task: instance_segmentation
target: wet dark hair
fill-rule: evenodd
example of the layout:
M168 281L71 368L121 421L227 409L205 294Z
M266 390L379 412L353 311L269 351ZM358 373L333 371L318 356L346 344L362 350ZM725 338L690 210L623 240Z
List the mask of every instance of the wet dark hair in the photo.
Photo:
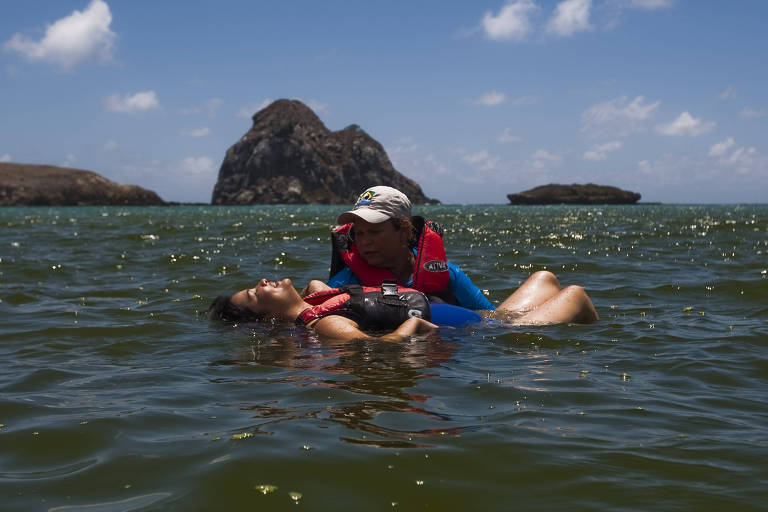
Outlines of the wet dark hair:
M231 296L221 295L215 298L207 310L208 315L211 320L227 322L258 322L264 319L265 314L260 314L234 305L231 301Z

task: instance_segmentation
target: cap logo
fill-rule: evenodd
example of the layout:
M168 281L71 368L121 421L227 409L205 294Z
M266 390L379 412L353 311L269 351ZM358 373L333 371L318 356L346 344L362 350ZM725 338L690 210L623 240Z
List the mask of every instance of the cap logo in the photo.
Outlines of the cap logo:
M365 206L370 205L375 195L375 192L371 190L367 190L360 195L357 202L356 201L355 207Z
M446 262L441 260L432 260L425 263L424 262L423 269L428 272L443 272L448 271L448 267Z

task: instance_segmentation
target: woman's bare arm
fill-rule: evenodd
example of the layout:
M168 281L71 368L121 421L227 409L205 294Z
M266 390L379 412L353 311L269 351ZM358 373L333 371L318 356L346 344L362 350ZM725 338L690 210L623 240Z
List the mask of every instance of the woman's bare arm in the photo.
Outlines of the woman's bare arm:
M360 330L357 323L345 317L334 315L329 315L318 320L309 326L319 335L325 337L342 340L361 339L379 340L393 342L400 342L404 341L413 335L426 333L437 328L437 326L420 318L413 317L408 319L392 332L378 337L369 335Z

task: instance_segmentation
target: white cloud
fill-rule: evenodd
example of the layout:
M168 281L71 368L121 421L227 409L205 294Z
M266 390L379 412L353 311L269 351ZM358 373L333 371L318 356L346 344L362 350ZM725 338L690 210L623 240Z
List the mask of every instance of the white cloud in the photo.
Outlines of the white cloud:
M314 99L310 99L305 102L303 100L299 100L302 101L317 114L325 113L329 113L329 105Z
M424 149L410 137L404 137L395 141L394 145L387 148L387 153L390 157L395 168L405 175L418 181L424 180L426 181L438 178L444 179L450 172L448 168L445 164L438 160L434 153Z
M116 141L115 141L111 139L106 141L103 147L104 151L111 151L117 148L118 145Z
M669 123L661 124L656 127L657 132L663 135L672 136L697 136L713 130L716 124L714 121L710 121L694 118L690 114L689 112L685 111L677 118Z
M105 99L105 103L106 109L113 112L128 113L155 109L159 108L159 102L156 93L152 90L148 91L141 91L131 95L122 96L114 94Z
M240 108L236 114L236 117L241 118L250 118L257 112L270 105L274 100L267 98L259 103L251 103L247 104Z
M749 174L753 172L758 161L759 156L755 147L742 147L733 151L724 161L728 165L732 167L741 174Z
M496 106L505 103L507 100L506 94L494 90L484 94L477 99L474 103L479 105L486 106Z
M471 166L474 170L485 172L499 170L501 162L500 158L489 154L486 150L483 150L478 152L465 155L462 159L465 163Z
M602 25L607 29L612 30L622 23L626 11L635 11L642 10L650 12L660 10L671 7L675 4L675 0L604 0L595 8L595 14L600 16Z
M495 16L489 11L485 13L482 22L482 26L487 38L494 40L521 40L525 39L532 29L529 16L536 12L539 8L532 0L517 0L502 7L497 16Z
M640 95L628 102L625 96L594 105L586 110L582 115L582 131L593 131L596 135L605 134L616 136L626 136L640 128L643 122L649 119L662 102L658 101L651 103L644 103L644 96Z
M540 97L533 95L529 95L527 96L521 96L513 99L511 102L514 105L532 105L538 103Z
M670 196L670 200L703 202L764 201L764 192L768 179L768 159L759 153L755 147L739 147L731 136L709 147L708 154L702 155L668 154L659 156L656 160L645 160L638 163L637 172L627 175L628 184L640 188L657 188L657 194ZM696 193L705 193L707 197L701 197Z
M562 36L570 36L578 32L589 30L591 27L589 20L591 5L591 0L565 0L558 4L554 13L547 24L547 32Z
M676 0L630 0L629 6L633 8L637 8L641 9L652 10L670 7L674 2Z
M752 119L760 118L768 116L768 112L765 108L761 108L757 109L755 108L745 107L741 110L740 115L745 118Z
M111 60L116 35L110 28L112 17L109 7L103 0L92 0L83 12L75 10L69 15L54 22L46 27L45 34L41 40L35 41L19 33L14 34L4 45L5 51L18 53L33 61L46 61L67 69L72 68L81 63L91 60L107 61Z
M195 105L179 109L179 113L183 115L193 115L202 113L204 111L211 116L215 116L218 110L224 103L222 99L215 97L207 100L201 105Z
M729 85L726 89L719 94L719 98L722 100L726 100L734 98L736 95L736 91L734 87Z
M506 143L521 142L523 139L519 136L513 135L510 128L505 128L501 135L500 134L497 140L501 142Z
M211 158L204 156L199 157L188 157L182 160L180 168L186 173L195 174L201 174L213 172L215 169L214 162Z
M720 165L726 166L734 169L741 174L747 174L756 169L759 164L759 155L755 147L741 147L733 149L736 144L733 137L729 137L711 146L709 152L709 156L717 160Z
M211 134L210 128L206 127L201 127L201 128L189 130L182 133L184 135L190 137L203 137Z
M530 162L533 168L540 170L554 166L559 165L563 160L561 156L554 154L542 149L538 149L531 157Z
M714 157L719 157L724 155L729 149L735 145L735 141L732 137L728 137L728 138L711 146L709 152L709 156Z
M65 159L60 166L65 167L69 167L73 165L77 162L77 158L73 153L72 155L71 153L66 155Z
M208 111L209 115L213 116L224 103L221 98L214 97L206 101L205 105Z
M11 156L9 153L5 153L5 154L0 155L0 163L7 163L11 162L12 157Z
M613 151L620 149L624 144L620 141L612 141L603 144L595 145L584 153L583 158L584 160L597 161L607 160L607 153Z

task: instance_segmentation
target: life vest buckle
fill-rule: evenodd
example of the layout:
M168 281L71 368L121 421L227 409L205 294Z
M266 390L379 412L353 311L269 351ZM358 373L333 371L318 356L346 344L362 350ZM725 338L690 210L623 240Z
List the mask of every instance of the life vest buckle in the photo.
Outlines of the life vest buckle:
M381 289L383 297L393 296L397 296L399 295L397 282L393 281L384 281L381 285Z

